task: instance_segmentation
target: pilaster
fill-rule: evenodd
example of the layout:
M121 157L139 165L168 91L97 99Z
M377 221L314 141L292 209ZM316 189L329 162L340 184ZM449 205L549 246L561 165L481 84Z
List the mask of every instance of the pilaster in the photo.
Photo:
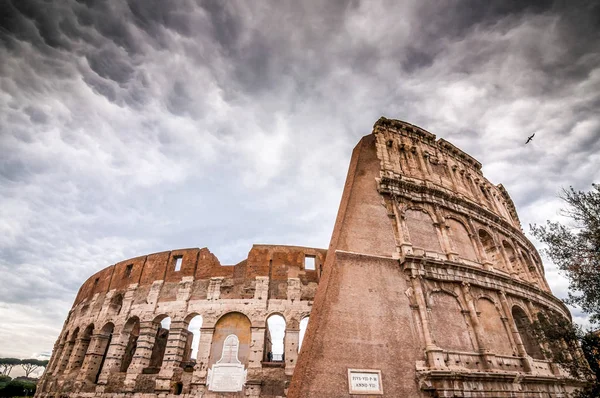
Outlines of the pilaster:
M131 363L128 369L124 384L125 386L125 391L133 391L138 374L141 374L144 368L148 367L152 353L157 331L160 325L151 321L140 322L140 334L137 343L136 350Z

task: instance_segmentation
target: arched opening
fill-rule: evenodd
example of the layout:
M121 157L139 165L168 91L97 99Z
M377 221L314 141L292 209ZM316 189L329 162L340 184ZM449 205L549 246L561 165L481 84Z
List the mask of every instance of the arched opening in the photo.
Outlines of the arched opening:
M524 310L517 306L513 306L512 311L512 316L527 354L535 359L541 360L545 359L543 355L539 344L532 332L530 320Z
M465 259L473 261L477 261L476 252L469 233L464 224L454 219L450 218L446 221L449 231L449 233L454 249L459 256Z
M219 360L223 353L223 346L227 337L231 335L235 335L239 342L237 355L239 360L242 364L247 365L250 351L251 335L251 323L247 316L238 312L231 312L222 316L216 323L212 340L209 364L210 366Z
M200 336L203 319L201 315L195 315L190 318L188 325L187 330L186 344L183 357L184 363L194 362L197 359Z
M109 312L112 315L117 315L120 313L123 303L123 294L119 293L113 296L110 303Z
M82 317L86 315L89 309L89 304L85 304L80 308L80 312L79 316Z
M513 348L506 328L504 324L500 310L492 301L486 298L481 298L477 300L477 307L479 314L479 321L483 329L487 347L494 353L509 356L514 354Z
M74 347L76 343L80 328L78 326L73 332L65 345L60 363L55 374L62 373L67 367L71 357Z
M309 320L309 317L307 316L300 321L299 328L299 338L298 351L299 353L302 345L302 344Z
M123 328L121 336L123 342L125 342L125 348L121 362L120 367L120 372L127 372L128 369L131 363L137 347L137 342L139 337L140 331L140 323L138 317L134 317L129 319Z
M148 370L149 373L158 372L162 365L169 335L169 331L171 322L171 318L163 315L155 318L154 323L157 328L157 330L149 365L150 370Z
M514 249L511 244L504 240L502 243L505 252L508 258L510 264L510 268L514 271L513 272L517 273L520 278L525 279L527 274L524 274L523 270L518 261L517 255Z
M272 314L267 319L265 333L265 345L263 362L284 362L284 344L286 324L284 317L278 314Z
M51 374L56 374L57 369L61 366L60 365L62 358L63 353L64 353L68 343L69 337L69 331L66 331L62 339L62 341L58 348L58 349L53 355L53 362L48 372Z
M480 241L484 249L487 260L497 267L501 269L505 269L504 265L494 241L491 235L486 231L481 228L478 232Z
M433 220L429 214L423 210L407 209L404 215L406 227L407 227L411 243L415 247L423 249L427 251L442 252L442 250L436 229L433 223Z
M528 254L521 250L521 258L522 256L524 263L525 261L525 266L529 272L529 274L532 280L530 281L534 282L538 282L539 276L536 268L533 264Z
M87 326L79 340L79 344L76 348L74 354L73 352L74 357L71 363L72 363L71 369L69 371L80 369L82 365L90 345L91 340L94 330L94 326L95 325L91 324Z
M101 330L101 336L99 336L99 344L97 350L98 353L102 352L102 357L99 364L94 377L94 383L97 383L101 372L103 368L112 339L114 328L114 323L107 323Z
M441 348L448 350L465 351L474 351L474 346L469 331L469 327L467 321L457 298L449 293L442 291L432 293L429 300L430 305L431 327L436 345Z

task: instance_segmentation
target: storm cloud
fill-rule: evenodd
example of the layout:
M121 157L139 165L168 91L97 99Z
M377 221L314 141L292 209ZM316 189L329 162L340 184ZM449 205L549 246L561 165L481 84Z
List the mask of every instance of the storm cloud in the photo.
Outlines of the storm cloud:
M251 2L130 0L117 2L91 1L0 0L0 342L0 356L26 356L51 349L80 284L91 274L119 260L158 251L184 247L209 247L225 265L244 259L253 242L328 247L352 148L381 115L408 121L445 138L481 161L487 178L506 187L517 206L525 233L529 224L558 218L560 187L588 188L600 179L600 10L599 2L521 1L273 1ZM556 296L565 297L567 283L548 262L545 272ZM585 323L585 316L575 310L575 320ZM525 147L525 138L535 132L535 139Z

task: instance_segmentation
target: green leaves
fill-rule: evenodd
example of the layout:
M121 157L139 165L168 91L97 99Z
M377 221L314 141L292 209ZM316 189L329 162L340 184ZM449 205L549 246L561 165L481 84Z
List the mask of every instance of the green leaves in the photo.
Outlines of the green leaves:
M568 298L564 302L579 307L590 316L590 321L595 324L600 323L600 185L594 184L589 192L577 191L572 188L563 190L561 197L568 206L560 213L572 221L569 225L548 221L545 226L530 226L535 237L548 246L543 251L567 278L569 282ZM589 380L589 385L574 395L579 398L591 398L600 397L600 335L590 331L585 332L578 326L557 314L540 312L532 327L535 335L545 346L546 354L550 356L574 377Z
M530 226L534 236L548 247L543 251L567 278L569 282L569 292L568 297L565 301L569 304L579 306L585 313L589 314L591 323L600 323L600 185L592 183L592 190L588 192L576 191L571 187L567 190L563 190L561 198L566 202L567 206L561 213L573 222L569 225L548 221L545 226Z

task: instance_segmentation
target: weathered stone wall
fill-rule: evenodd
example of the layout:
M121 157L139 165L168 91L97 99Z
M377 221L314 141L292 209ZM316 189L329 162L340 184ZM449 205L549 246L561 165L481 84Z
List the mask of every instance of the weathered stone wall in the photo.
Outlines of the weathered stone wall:
M564 397L580 384L543 355L540 345L530 333L528 326L540 311L554 311L570 319L569 310L550 292L538 252L524 235L512 200L502 185L493 185L482 175L480 163L445 140L409 123L381 118L375 125L372 134L363 138L354 150L341 204L301 355L287 397L350 397L347 369L369 369L381 371L383 396L438 397ZM396 289L388 290L388 283L393 283Z
M272 397L283 396L294 369L298 354L300 321L309 315L327 250L288 246L254 245L246 259L234 266L223 266L208 249L187 249L158 253L123 261L102 270L90 277L82 286L56 343L52 357L39 386L37 396L114 396L129 394L136 396L201 395L205 397L220 396L207 390L206 381L208 368L219 359L224 338L233 332L240 340L239 359L249 371L244 391L227 395ZM265 362L266 352L267 319L275 313L285 318L284 362ZM197 315L203 316L196 361L190 360L192 334L188 329L190 321ZM305 257L314 258L315 270L305 269ZM167 318L171 320L169 329L161 327L161 321ZM180 257L180 270L175 269Z

